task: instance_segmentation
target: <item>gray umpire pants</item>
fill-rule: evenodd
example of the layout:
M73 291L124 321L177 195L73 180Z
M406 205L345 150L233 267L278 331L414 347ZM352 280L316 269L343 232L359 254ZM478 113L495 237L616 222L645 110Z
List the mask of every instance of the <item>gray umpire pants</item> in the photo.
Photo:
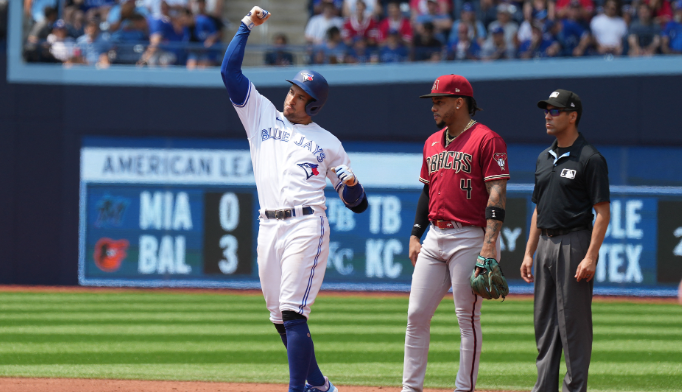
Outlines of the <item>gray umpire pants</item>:
M537 362L538 378L532 392L554 392L558 391L561 354L563 349L567 369L562 388L563 392L581 392L587 390L588 372L591 356L593 336L591 306L594 280L587 282L583 279L577 283L575 276L578 266L585 256L591 240L591 230L584 230L553 237L540 236L535 264L534 321L535 335L538 352Z

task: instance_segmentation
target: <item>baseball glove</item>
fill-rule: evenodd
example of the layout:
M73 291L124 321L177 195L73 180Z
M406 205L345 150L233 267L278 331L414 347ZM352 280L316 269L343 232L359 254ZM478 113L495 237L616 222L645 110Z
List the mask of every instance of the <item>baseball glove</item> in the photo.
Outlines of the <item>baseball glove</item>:
M497 299L500 297L505 298L509 292L508 284L498 263L494 258L485 258L479 255L473 272L470 279L470 284L474 293L486 299ZM476 277L476 267L484 269Z

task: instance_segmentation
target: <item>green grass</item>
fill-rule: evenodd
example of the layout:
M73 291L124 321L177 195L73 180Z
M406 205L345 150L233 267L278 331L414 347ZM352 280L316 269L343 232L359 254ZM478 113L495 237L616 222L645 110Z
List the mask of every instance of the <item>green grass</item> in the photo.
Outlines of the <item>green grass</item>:
M258 295L187 294L162 292L92 293L0 293L0 376L105 378L287 383L288 370L285 350L268 316L262 297ZM682 384L682 306L623 303L594 303L594 340L589 385L590 391L679 391ZM399 386L401 382L407 298L323 297L314 304L310 326L316 346L316 355L324 373L338 384ZM509 300L503 303L490 301L484 303L482 320L484 341L478 383L478 389L530 390L536 378L532 304L531 300ZM459 333L452 300L445 299L433 319L426 387L452 388L458 365Z

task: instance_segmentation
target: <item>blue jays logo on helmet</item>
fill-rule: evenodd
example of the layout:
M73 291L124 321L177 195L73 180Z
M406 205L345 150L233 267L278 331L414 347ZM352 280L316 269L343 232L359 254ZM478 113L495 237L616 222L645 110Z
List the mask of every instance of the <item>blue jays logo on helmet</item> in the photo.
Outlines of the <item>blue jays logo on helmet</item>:
M327 81L321 74L311 70L302 70L292 79L287 81L298 86L311 96L312 100L305 105L305 110L308 115L313 116L319 113L319 112L326 102L329 88Z
M319 173L318 169L317 169L319 165L305 162L306 163L300 163L296 165L300 166L305 172L306 176L306 180L314 176L317 176Z

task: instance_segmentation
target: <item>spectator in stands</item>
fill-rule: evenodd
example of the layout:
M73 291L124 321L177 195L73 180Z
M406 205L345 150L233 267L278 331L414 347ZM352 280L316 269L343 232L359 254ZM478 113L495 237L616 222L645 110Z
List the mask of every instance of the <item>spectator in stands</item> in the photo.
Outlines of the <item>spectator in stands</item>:
M413 34L413 30L410 22L408 18L404 18L400 9L400 4L398 0L393 0L387 4L387 10L388 16L379 23L379 36L378 40L381 45L386 41L390 31L398 31L400 35L404 45L408 45L412 42Z
M556 56L560 51L560 46L558 42L553 39L552 35L543 33L544 25L539 22L535 22L532 27L532 38L521 43L519 47L519 57L524 59L550 57ZM554 22L549 22L551 28Z
M471 40L476 40L479 45L482 45L486 38L487 34L486 29L482 22L476 19L476 16L474 8L472 4L467 2L463 4L460 14L460 19L454 22L450 33L448 41L452 42L457 39L458 26L462 23L467 24Z
M322 7L322 12L320 15L316 15L311 18L308 23L305 30L305 39L309 44L320 45L325 41L328 30L332 27L342 28L344 22L342 18L337 15L337 11L332 0L323 0Z
M380 50L379 58L382 63L386 63L403 62L407 60L409 54L407 49L402 43L399 33L395 31L390 31L386 43Z
M357 0L355 7L355 13L346 19L342 31L342 37L347 46L352 46L356 38L363 38L369 46L376 46L378 37L378 25L372 16L368 16L365 10L365 4L363 0Z
M630 27L628 39L629 47L629 55L634 57L643 56L651 56L657 53L660 46L660 27L653 21L650 7L644 3L640 3L638 7L638 20L633 22Z
M555 4L553 0L528 0L523 4L523 8L524 20L526 15L535 15L542 11L545 11L548 19L553 21L555 18Z
M440 6L437 0L426 0L427 12L417 16L415 20L416 26L419 32L424 23L430 22L434 25L436 38L443 42L447 41L448 33L452 26L452 20L447 13L442 12L443 7Z
M580 19L583 15L581 1L573 0L564 12L565 18L561 21L562 29L558 37L560 43L562 48L562 55L579 57L584 55L591 42L591 36L588 29Z
M609 54L618 56L622 54L623 50L623 40L627 33L627 27L624 21L618 14L619 9L617 0L606 0L604 7L604 13L596 16L591 20L590 27L596 44L597 52L602 55Z
M368 47L366 40L362 37L357 37L353 43L353 46L349 50L345 59L346 63L354 64L361 63L359 64L368 63L377 63L379 60L378 55L374 49Z
M65 7L63 14L63 19L67 26L67 30L70 37L77 38L84 34L85 22L85 16L84 12L79 9L75 7Z
M58 6L58 0L24 0L24 11L26 16L31 18L35 23L43 22L46 17L45 12L46 7L50 7L56 10Z
M142 0L142 4L148 9L152 17L156 18L160 18L164 14L162 9L163 7L162 3L166 3L169 8L168 14L173 17L177 15L181 15L184 10L189 8L189 0Z
M314 54L312 57L314 64L336 64L343 63L348 49L344 43L342 38L340 29L335 26L331 26L327 32L325 41L314 49Z
M171 7L163 0L161 10L162 16L158 18L152 17L150 21L150 43L137 65L161 66L180 65L185 63L185 50L182 44L189 42L190 36L190 32L187 26L189 24L187 10L175 17L171 18L170 16Z
M435 29L431 22L425 22L422 27L421 32L416 34L413 41L411 56L411 61L424 61L439 62L442 58L443 43L434 37Z
M567 18L570 11L570 6L576 3L580 4L580 14L577 19L585 21L589 21L592 17L594 10L594 5L593 0L556 0L556 14L558 19L563 19Z
M218 65L219 58L221 54L220 39L222 34L219 28L215 23L215 19L206 14L206 0L195 0L197 14L193 18L189 15L190 23L193 22L192 41L203 43L203 49L191 50L187 62L187 69L202 68Z
M266 65L281 66L288 66L294 64L294 59L292 54L287 51L287 46L288 40L286 35L282 33L278 33L273 36L273 49L269 51L265 54L265 59L264 61Z
M54 58L63 63L72 63L72 60L75 56L75 52L76 44L74 39L68 36L66 24L62 19L56 21L53 25L52 33L47 37L47 41L50 45L50 52Z
M532 40L532 27L534 24L543 25L548 21L548 14L546 10L541 10L537 12L532 12L524 16L524 20L519 27L517 34L517 42L520 43L527 41Z
M29 44L33 44L32 47L41 42L46 40L47 36L51 34L53 24L57 21L58 15L57 9L51 6L46 6L43 12L43 17L40 21L35 23L31 29L28 35L27 39Z
M508 46L505 38L504 29L498 25L491 32L481 49L481 58L485 60L490 60L513 59L515 56L515 50L513 46Z
M128 19L124 20L119 29L115 32L111 34L111 42L126 46L129 44L136 44L148 41L149 26L147 20L143 15L135 13Z
M677 0L673 5L675 9L673 19L665 27L662 34L662 52L666 54L682 54L682 0Z
M150 13L147 8L142 6L136 6L136 0L122 0L109 10L106 20L108 26L107 31L111 33L118 30L123 22L130 19L134 13L146 16Z
M466 23L458 25L457 38L448 44L448 54L447 56L448 60L476 60L480 59L480 47L476 41L470 38L469 27Z
M429 6L428 2L432 0L410 0L410 5L411 17L413 21L416 21L419 16L425 15L430 13ZM437 8L436 13L438 14L449 15L451 11L452 7L452 0L435 0L437 4Z
M328 1L324 0L313 0L312 3L312 8L313 10L312 15L318 15L322 13L323 12L324 4ZM343 8L344 1L342 0L332 0L330 1L334 4L337 14L339 17L341 13L341 9Z
M108 40L104 38L100 31L99 24L95 21L89 21L85 27L85 34L77 39L77 44L80 51L81 63L89 65L96 65L101 68L109 67L109 61L108 52L111 47L111 45Z
M357 4L359 1L363 1L365 4L364 12L366 17L378 19L383 17L383 11L380 0L345 0L343 1L342 15L343 17L348 18L353 15L357 14Z
M644 3L648 5L651 11L654 23L662 27L666 25L673 17L673 11L669 0L645 0Z
M516 51L516 38L518 30L518 26L516 22L512 20L512 15L516 8L512 5L503 3L498 5L497 10L497 19L488 26L488 31L491 32L498 27L503 28L504 32L505 40L507 47Z

